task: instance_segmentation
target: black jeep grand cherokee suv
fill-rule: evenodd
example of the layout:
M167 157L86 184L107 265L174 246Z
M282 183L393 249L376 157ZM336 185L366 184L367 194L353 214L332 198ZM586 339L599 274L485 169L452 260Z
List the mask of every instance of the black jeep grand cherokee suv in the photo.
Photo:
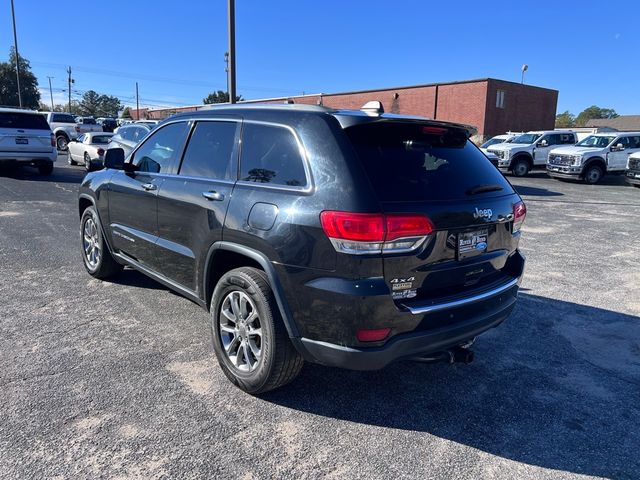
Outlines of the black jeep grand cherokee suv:
M104 279L128 265L152 277L210 310L214 351L226 376L244 391L258 394L292 381L305 361L359 370L378 369L398 359L471 359L468 347L477 335L505 321L514 307L525 260L517 248L526 207L508 182L469 139L471 128L456 124L362 111L343 111L305 105L255 106L221 106L171 117L156 129L125 159L121 149L108 150L104 169L87 174L80 189L79 206L84 263L91 276Z

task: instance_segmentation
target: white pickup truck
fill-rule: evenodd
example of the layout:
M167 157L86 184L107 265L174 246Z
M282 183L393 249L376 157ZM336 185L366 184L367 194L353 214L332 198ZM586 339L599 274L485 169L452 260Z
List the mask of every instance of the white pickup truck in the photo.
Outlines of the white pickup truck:
M498 157L498 166L500 170L511 172L514 176L521 177L525 176L534 168L545 168L549 151L561 145L572 145L576 143L577 139L575 132L568 130L552 130L548 131L532 131L519 135L512 139L510 143L501 143L490 146L488 152Z
M547 167L547 174L552 177L564 179L582 179L585 183L592 184L599 182L606 173L623 173L627 167L629 155L640 151L640 132L608 132L591 135L582 140L575 145L556 148L549 152Z
M77 122L75 117L71 114L62 112L40 112L46 119L52 131L55 136L56 144L58 150L66 150L69 141L74 140L83 133L94 131L102 131L101 127L93 129L99 125L85 125Z

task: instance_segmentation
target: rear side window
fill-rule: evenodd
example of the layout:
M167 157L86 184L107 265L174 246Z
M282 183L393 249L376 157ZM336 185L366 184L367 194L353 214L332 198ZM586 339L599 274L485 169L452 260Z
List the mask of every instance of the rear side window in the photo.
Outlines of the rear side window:
M72 115L68 114L53 114L52 117L52 122L59 123L71 123L75 124L76 123L75 119Z
M133 164L137 166L139 172L164 173L174 173L176 169L176 165L185 143L188 130L188 126L186 122L177 122L179 123L170 124L159 130L147 138L134 155Z
M248 123L243 126L241 168L241 180L249 182L284 186L303 187L307 185L307 181L301 149L293 133L286 128L280 126Z
M237 172L234 168L232 156L237 124L233 122L197 122L185 152L179 174L187 176L203 177L217 179L235 179Z
M46 120L41 114L35 113L4 112L0 112L0 128L5 128L29 130L51 130Z
M476 194L477 197L509 194L513 192L511 186L478 148L467 140L466 132L460 129L398 122L385 122L351 127L345 130L379 199L383 201L430 201L470 199L476 187L492 186L495 191Z

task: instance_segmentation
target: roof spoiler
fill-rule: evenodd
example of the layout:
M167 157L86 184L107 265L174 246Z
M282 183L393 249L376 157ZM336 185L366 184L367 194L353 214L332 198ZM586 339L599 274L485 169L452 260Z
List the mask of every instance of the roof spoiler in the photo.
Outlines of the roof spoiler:
M360 110L364 112L368 115L380 115L384 113L384 107L380 101L374 100L376 101L370 101L366 103L362 106Z

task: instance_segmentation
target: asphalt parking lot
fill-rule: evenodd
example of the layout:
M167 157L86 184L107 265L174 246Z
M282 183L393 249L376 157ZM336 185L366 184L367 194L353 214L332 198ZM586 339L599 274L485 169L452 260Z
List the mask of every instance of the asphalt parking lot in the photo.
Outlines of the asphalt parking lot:
M211 349L207 315L201 308L133 270L126 270L110 283L93 280L84 270L80 256L76 191L84 173L83 167L69 167L62 155L51 178L28 169L0 173L0 478L398 478L640 478L640 190L626 185L621 177L606 178L602 185L591 186L555 181L541 173L513 181L529 207L522 246L528 260L521 296L514 315L502 326L482 336L475 346L476 362L466 366L399 363L379 372L359 373L306 365L296 383L260 398L250 397L231 385L218 368Z

